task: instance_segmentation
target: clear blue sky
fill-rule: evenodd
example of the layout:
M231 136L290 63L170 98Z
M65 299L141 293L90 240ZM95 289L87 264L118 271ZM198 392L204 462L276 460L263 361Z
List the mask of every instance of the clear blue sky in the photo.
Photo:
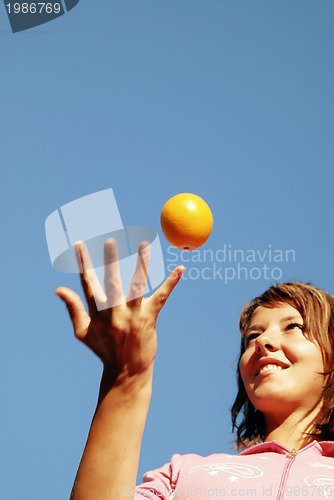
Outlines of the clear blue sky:
M164 251L166 265L181 263L180 251L171 256L158 223L164 201L178 192L193 192L205 198L215 216L212 235L199 254L202 262L186 262L186 275L167 303L159 319L153 396L143 441L138 478L147 470L161 466L175 453L198 453L229 452L232 440L229 411L236 392L235 367L239 346L238 319L243 304L275 282L252 268L280 268L281 281L310 281L334 294L333 252L334 110L333 33L334 3L330 0L280 0L272 3L266 0L100 1L82 0L70 13L30 31L12 34L4 7L0 7L1 101L0 135L2 256L1 407L0 499L10 500L56 500L68 498L95 407L101 371L101 362L74 338L65 307L53 293L60 284L80 291L79 276L60 274L51 268L43 225L48 215L65 203L108 187L114 190L124 224L150 226L158 230ZM230 262L221 262L224 248L259 251L255 262ZM292 250L294 258L269 262L269 251ZM238 263L247 269L227 282L222 278L228 267L237 270ZM213 260L204 263L204 250L212 250ZM267 249L265 261L259 259Z

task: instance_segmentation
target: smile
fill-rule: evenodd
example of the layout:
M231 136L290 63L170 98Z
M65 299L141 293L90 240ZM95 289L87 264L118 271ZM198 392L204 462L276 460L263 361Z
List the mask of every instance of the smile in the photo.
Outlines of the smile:
M263 376L268 375L276 372L279 370L281 371L286 369L279 365L275 364L267 364L262 367L256 375L257 377L258 375Z

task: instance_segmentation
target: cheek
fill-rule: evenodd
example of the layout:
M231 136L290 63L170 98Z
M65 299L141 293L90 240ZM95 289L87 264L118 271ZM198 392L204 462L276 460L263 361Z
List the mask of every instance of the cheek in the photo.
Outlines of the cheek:
M287 354L290 360L294 362L304 362L314 366L322 366L323 363L322 358L322 354L320 348L314 344L308 341L302 342L304 343L299 342L289 346L289 351Z
M325 370L324 364L321 351L317 348L316 347L313 351L312 355L310 356L310 365L312 361L311 360L313 360L314 371L317 372L324 372Z
M248 369L247 371L248 365L248 361L249 355L248 357L246 353L244 353L241 358L239 364L240 373L243 380L244 382L244 378L247 376L247 372L250 370Z
M325 371L321 351L319 347L313 343L309 341L302 342L304 343L299 342L289 346L289 350L285 353L287 357L292 364L295 364L303 369L306 377L312 374Z

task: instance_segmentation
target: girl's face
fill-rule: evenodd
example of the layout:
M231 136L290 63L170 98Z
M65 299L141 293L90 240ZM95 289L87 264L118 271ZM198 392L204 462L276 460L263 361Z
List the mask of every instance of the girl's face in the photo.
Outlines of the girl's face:
M244 338L245 342L245 351L241 357L240 368L242 378L248 396L253 405L266 415L285 416L299 409L309 410L313 408L320 402L324 381L324 377L320 374L324 369L320 347L306 338L303 333L303 320L299 312L289 304L283 304L273 308L257 307L252 316Z

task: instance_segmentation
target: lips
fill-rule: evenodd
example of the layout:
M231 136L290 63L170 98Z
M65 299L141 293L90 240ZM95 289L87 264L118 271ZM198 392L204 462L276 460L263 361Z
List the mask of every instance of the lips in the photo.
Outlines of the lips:
M256 365L255 370L255 375L258 376L261 371L261 375L272 373L277 372L275 371L283 370L289 367L289 365L277 359L267 357L269 358L261 358Z

